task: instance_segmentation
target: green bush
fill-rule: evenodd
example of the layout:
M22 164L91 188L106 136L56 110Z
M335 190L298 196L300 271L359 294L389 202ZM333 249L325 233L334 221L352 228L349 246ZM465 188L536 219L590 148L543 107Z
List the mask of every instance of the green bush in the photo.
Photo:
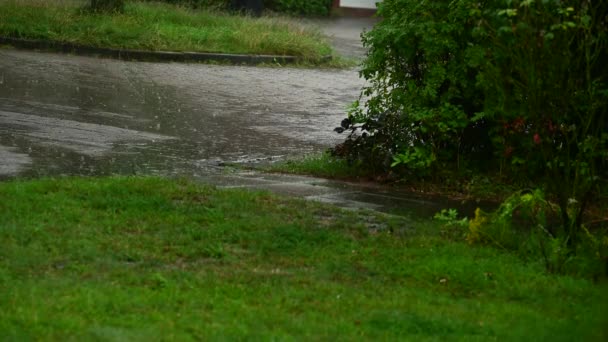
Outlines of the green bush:
M497 151L494 162L514 174L520 174L544 186L558 203L562 220L562 235L566 236L570 247L576 246L586 206L599 192L600 181L608 179L608 68L605 62L606 58L608 2L590 1L559 1L522 0L508 2L500 8L478 15L480 24L474 33L489 44L479 56L481 73L478 79L485 93L484 117L493 122L492 138Z
M459 1L440 1L388 0L379 4L378 15L384 19L363 37L364 45L369 49L368 56L363 65L361 73L371 84L361 94L369 99L362 108L357 106L350 114L351 125L343 125L351 129L358 127L364 130L366 134L352 136L341 148L351 160L357 159L363 164L382 165L386 171L392 166L415 175L428 175L439 167L464 161L483 161L493 151L487 132L487 123L478 114L483 111L483 95L476 85L477 67L470 64L468 52L468 43L473 41L472 32L475 22L469 15L470 9ZM467 158L460 158L465 153Z
M582 231L583 215L588 203L600 197L608 177L608 55L608 2L584 0L460 0L448 1L386 0L379 5L378 15L384 19L364 36L364 45L370 49L361 72L370 84L362 93L365 102L353 109L338 131L350 130L351 134L345 143L335 149L335 153L363 165L369 164L407 176L426 177L436 175L443 170L500 174L506 177L543 187L551 200L558 204L560 220L554 234L567 243L570 251L574 250Z
M581 235L574 251L569 247L569 236L557 232L555 222L559 220L560 207L546 200L544 192L538 189L530 192L521 191L514 194L504 201L496 211L487 213L477 209L475 213L475 217L468 221L466 238L469 243L474 244L481 243L493 245L505 250L514 251L525 259L540 260L550 272L575 274L594 277L600 277L608 274L608 235L604 232L599 231L592 233L585 227L581 228Z

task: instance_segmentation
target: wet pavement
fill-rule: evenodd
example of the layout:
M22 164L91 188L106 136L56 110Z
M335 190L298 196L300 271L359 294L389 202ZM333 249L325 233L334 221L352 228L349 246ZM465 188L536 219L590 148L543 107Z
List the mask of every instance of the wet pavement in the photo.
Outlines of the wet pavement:
M16 161L13 166L0 169L3 174L26 176L77 174L103 175L116 173L189 175L202 173L219 163L273 158L277 159L321 151L343 138L332 131L344 116L346 107L357 98L363 82L354 70L322 70L191 64L131 62L47 53L0 50L0 159Z
M361 36L362 33L370 30L379 19L375 18L359 17L355 18L349 17L334 17L329 19L317 20L312 20L311 22L321 28L325 35L328 36L336 52L342 56L357 59L361 59L365 56L366 50L362 45Z

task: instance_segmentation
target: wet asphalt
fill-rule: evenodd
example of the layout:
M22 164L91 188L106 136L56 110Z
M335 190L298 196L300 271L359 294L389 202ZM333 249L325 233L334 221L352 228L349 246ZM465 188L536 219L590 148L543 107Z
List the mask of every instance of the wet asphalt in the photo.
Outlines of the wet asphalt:
M3 160L30 159L30 163L21 163L21 175L30 175L135 173L186 174L196 173L199 167L211 163L273 158L277 159L323 150L342 139L331 130L344 118L346 107L357 98L363 83L354 70L325 70L192 64L131 62L47 53L0 50L0 142Z
M364 81L360 79L356 68L349 70L323 70L291 68L136 62L19 50L0 49L0 177L31 177L70 174L101 175L120 173L189 175L209 172L208 168L218 164L264 160L278 160L324 150L344 138L332 131L343 118L350 103L357 99ZM376 21L369 18L335 18L308 22L321 28L340 54L349 58L360 59L365 55L359 35Z

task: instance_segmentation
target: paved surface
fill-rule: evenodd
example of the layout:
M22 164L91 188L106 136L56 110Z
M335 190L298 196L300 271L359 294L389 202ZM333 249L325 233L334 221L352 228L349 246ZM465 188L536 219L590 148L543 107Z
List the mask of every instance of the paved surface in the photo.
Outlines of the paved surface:
M355 70L319 70L284 68L265 68L192 64L131 62L47 53L0 50L0 147L0 159L20 161L9 168L1 168L5 174L19 169L24 176L82 173L87 174L127 173L194 174L204 171L205 165L254 159L279 158L320 151L344 138L331 130L344 118L346 106L356 99L363 84Z
M378 20L377 18L361 18L337 17L333 18L320 20L313 20L312 22L321 28L325 34L329 37L335 49L339 54L350 58L361 59L365 56L366 51L363 46L361 40L361 34L365 31L369 31Z
M344 117L346 107L356 99L363 84L356 70L319 70L284 68L265 68L192 64L131 62L48 53L0 50L0 178L73 175L144 174L190 177L225 187L241 187L270 190L278 193L318 200L351 208L365 208L427 216L442 208L458 205L450 202L426 199L377 187L343 183L307 177L263 174L247 171L228 173L220 166L226 163L272 161L324 150L345 138L332 131ZM320 23L340 51L350 57L361 58L364 54L358 37L363 28L374 24L368 19L339 19Z
M283 158L323 150L344 138L331 131L344 117L346 107L356 99L363 84L355 70L331 71L279 68L265 68L166 63L140 63L48 53L0 50L0 161L0 176L32 176L65 174L154 173L190 174L217 163ZM369 19L332 19L314 22L349 56L363 57L359 34L374 23Z

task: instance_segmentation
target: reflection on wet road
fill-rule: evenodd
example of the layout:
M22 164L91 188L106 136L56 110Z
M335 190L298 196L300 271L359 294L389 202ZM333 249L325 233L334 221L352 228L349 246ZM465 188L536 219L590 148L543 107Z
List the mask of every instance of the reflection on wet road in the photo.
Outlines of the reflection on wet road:
M46 53L0 50L0 177L72 174L175 174L190 175L205 174L207 168L220 161L292 156L325 149L344 138L331 131L344 116L346 107L357 98L363 83L354 70L343 71L184 64L130 62Z

